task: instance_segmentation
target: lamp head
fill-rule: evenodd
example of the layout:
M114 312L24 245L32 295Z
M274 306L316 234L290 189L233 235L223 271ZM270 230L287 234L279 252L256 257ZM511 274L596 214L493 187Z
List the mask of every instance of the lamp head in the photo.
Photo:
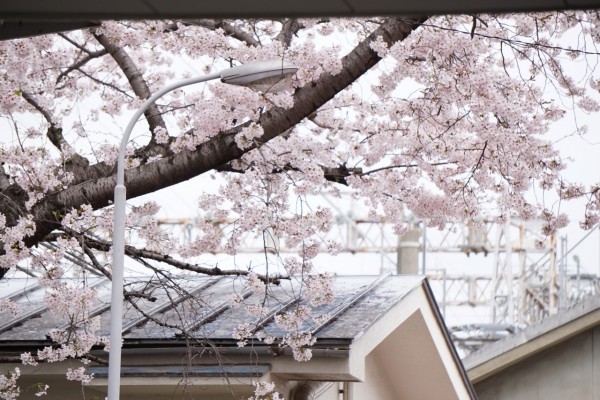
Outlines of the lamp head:
M285 90L291 87L291 78L299 68L285 61L280 60L258 61L251 62L227 69L221 72L221 81L225 83L242 86L245 86L264 93L269 92L276 92Z

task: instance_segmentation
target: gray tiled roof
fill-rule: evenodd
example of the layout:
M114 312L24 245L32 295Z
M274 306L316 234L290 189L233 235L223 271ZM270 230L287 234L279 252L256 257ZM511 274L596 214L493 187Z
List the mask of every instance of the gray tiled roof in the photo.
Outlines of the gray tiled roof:
M137 299L136 305L146 316L126 302L123 317L123 336L125 343L161 340L174 340L182 332L167 325L186 326L193 335L202 338L232 340L231 334L240 323L248 322L276 338L284 334L274 322L274 315L297 307L299 303L294 300L300 287L297 282L283 281L279 286L269 286L269 297L262 293L253 293L244 288L240 280L228 277L186 277L173 279L187 291L181 294L169 286L169 281L143 278L127 278L125 291L137 292L144 286L146 292L156 297L152 299ZM351 341L357 338L373 323L391 308L412 289L422 284L424 278L416 276L341 276L334 279L334 302L314 309L314 315L324 314L328 317L318 323L310 319L303 325L302 330L311 330L319 342L346 340ZM8 283L0 286L1 298L11 297L24 312L15 318L7 313L0 314L0 343L15 343L25 341L31 344L46 342L48 331L59 328L64 329L69 327L44 306L44 291L34 278L12 278ZM87 282L97 290L97 298L91 312L101 317L101 332L107 335L109 330L110 300L111 281L95 277ZM244 304L264 304L268 309L268 314L262 318L250 318L244 307L231 307L230 300L234 292L245 296Z

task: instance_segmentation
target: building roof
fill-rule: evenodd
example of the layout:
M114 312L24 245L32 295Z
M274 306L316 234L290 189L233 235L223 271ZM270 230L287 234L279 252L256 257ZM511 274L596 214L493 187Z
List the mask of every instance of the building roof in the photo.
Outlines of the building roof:
M139 286L144 285L146 292L151 291L154 297L153 301L142 299L135 303L143 313L126 303L123 320L123 336L125 347L129 343L139 345L142 341L176 340L181 332L158 324L155 320L185 326L186 330L199 337L207 337L213 340L237 342L230 335L240 323L250 319L244 307L232 307L231 298L236 293L244 298L244 304L259 304L265 300L264 293L255 293L243 288L240 280L228 277L202 277L173 279L191 294L177 294L173 288L165 289L165 282L138 277L129 279L126 289L134 293ZM422 283L423 278L415 276L395 276L381 277L347 276L336 278L334 284L335 298L332 303L315 309L315 315L328 315L317 324L308 320L301 329L312 331L319 341L347 341L357 339L364 331L410 291ZM44 302L45 289L40 286L35 278L10 279L10 285L0 289L0 296L12 298L24 312L17 316L4 315L0 324L0 343L15 342L45 343L51 329L64 329L69 328L47 308ZM274 316L298 305L295 295L299 285L285 280L278 286L271 286L266 305L269 313L263 318L255 318L252 322L271 336L280 337L285 333L274 323ZM101 334L109 335L110 296L111 284L107 279L95 277L90 279L89 285L97 290L97 298L92 308L92 314L101 316ZM183 314L186 318L183 323L179 320Z
M292 294L298 291L298 283L286 281L271 288L268 296L246 290L239 279L227 277L197 277L178 280L192 296L180 296L170 288L164 291L165 281L130 278L124 288L134 294L141 284L154 297L154 301L140 300L136 304L143 313L130 306L125 306L123 322L124 386L131 385L132 394L140 384L151 384L154 375L167 372L175 377L183 372L178 358L189 342L176 330L163 325L183 323L188 333L218 349L219 353L234 361L230 373L242 377L246 374L262 376L266 373L288 381L371 381L374 367L391 374L387 388L403 398L425 398L472 399L476 397L450 339L426 279L418 276L341 276L334 279L334 298L332 303L315 309L315 315L327 315L321 319L307 321L301 330L311 332L316 339L311 361L306 363L293 362L287 349L250 339L250 346L238 348L232 333L239 324L249 320L245 307L231 307L231 298L234 293L243 298L245 303L256 304L266 300L267 314L250 325L278 338L284 334L274 321L276 315L299 305ZM24 310L20 316L0 315L0 355L17 354L50 344L47 334L54 328L68 328L48 310L44 303L44 291L35 279L11 279L6 286L0 286L0 298L12 298ZM102 333L108 334L110 285L109 280L94 277L87 284L96 288L98 295L91 314L100 316ZM219 373L209 361L202 361L194 371L199 376L209 377ZM92 366L97 376L93 384L100 388L104 383L105 367ZM151 355L151 364L141 362L141 356ZM251 354L258 364L246 365ZM267 369L257 370L256 365L268 365Z
M504 339L486 345L477 351L472 353L463 359L463 363L472 382L476 383L506 368L530 357L546 349L561 343L582 332L600 324L600 296L593 296L541 321L540 323L532 325L511 335Z

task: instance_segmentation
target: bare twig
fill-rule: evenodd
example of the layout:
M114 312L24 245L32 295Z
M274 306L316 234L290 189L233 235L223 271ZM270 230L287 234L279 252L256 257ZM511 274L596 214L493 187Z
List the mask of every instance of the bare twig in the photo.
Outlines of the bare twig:
M374 169L360 174L360 176L364 176L376 173L384 170L395 169L400 169L415 168L419 166L418 164L398 164L396 165L391 165ZM454 162L450 161L445 161L441 162L437 162L428 164L430 166L438 166L454 164Z
M193 20L187 20L183 22L184 24L198 26L211 30L222 29L225 34L242 42L251 47L256 47L260 46L259 41L254 38L255 37L238 26L228 21L224 20L200 19L195 19Z
M105 48L95 52L91 52L86 56L71 65L59 74L56 80L57 85L63 79L71 72L75 70L78 70L90 61L108 54Z
M541 48L553 50L567 51L587 55L600 55L600 52L566 48L542 43L543 42L530 42L522 40L499 37L499 36L484 34L483 33L471 32L458 29L431 24L423 24L423 26L429 27L446 31L463 34L475 37L475 36L484 38L497 40L506 44L526 48Z
M463 186L463 190L465 190L469 184L473 177L475 173L480 167L485 157L485 153L488 145L488 141L486 140L482 149L476 165L472 168L471 173L468 179Z
M252 271L236 269L221 269L218 267L203 267L197 264L189 263L175 259L169 255L145 249L139 249L132 246L126 246L125 251L127 255L137 258L162 262L180 269L210 276L247 276ZM103 251L109 251L111 244L100 239L82 235L82 240L84 240L87 247ZM257 274L257 277L264 282L276 284L280 281L289 279L288 275L267 275Z

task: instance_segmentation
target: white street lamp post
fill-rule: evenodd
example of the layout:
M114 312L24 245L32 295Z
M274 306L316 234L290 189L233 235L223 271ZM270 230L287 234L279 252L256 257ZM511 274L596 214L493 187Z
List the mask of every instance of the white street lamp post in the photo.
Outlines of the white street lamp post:
M270 61L257 61L230 68L220 72L184 80L169 85L148 98L132 117L123 135L118 154L116 184L114 191L113 259L110 328L110 342L108 376L108 400L119 400L120 394L121 353L122 341L123 276L124 264L126 201L126 188L124 184L124 162L126 146L133 128L140 117L150 105L165 94L178 88L219 78L222 82L242 86L246 86L264 92L281 90L289 81L298 68L280 59Z

